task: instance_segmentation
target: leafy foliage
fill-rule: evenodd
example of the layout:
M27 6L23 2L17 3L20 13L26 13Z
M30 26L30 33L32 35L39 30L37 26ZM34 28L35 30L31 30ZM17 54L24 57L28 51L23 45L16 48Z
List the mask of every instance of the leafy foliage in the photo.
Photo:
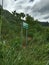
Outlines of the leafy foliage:
M1 36L0 45L0 64L3 65L46 65L49 61L49 26L44 26L40 25L41 23L40 24L38 20L34 20L34 18L33 18L29 15L27 13L26 17L26 21L22 20L21 17L25 17L25 14L23 13L16 13L16 11L15 11L11 13L6 10L3 10L2 13L4 14L0 15L0 38ZM28 35L28 44L26 45L25 39L26 37L25 38L26 33L24 32L27 30L23 29L23 43L21 43L21 24L23 21L28 23L29 24ZM0 9L1 11L1 7Z

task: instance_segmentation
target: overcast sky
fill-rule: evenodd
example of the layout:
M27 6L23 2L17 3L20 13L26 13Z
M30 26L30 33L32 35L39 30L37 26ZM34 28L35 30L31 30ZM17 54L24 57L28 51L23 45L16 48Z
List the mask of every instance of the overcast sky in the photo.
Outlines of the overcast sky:
M35 18L36 19L37 19L41 21L49 21L49 0L15 0L17 1L11 0L4 0L4 9L6 9L10 11L10 12L14 10L15 10L20 13L20 12L24 12L25 14L29 14ZM1 3L1 1L3 0L0 0L0 5Z

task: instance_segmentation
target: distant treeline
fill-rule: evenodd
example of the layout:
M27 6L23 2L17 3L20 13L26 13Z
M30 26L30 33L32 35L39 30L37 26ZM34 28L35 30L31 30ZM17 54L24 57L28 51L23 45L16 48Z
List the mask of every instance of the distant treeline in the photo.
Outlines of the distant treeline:
M49 26L49 22L39 22L39 24L41 24L43 26Z

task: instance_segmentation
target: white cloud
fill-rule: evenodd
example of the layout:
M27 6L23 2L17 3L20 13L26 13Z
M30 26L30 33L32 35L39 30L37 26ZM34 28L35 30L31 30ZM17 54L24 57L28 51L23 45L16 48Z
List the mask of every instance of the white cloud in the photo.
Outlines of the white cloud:
M24 12L25 14L29 14L34 17L36 18L34 19L45 20L45 21L48 20L49 22L49 18L47 19L45 19L43 18L49 16L48 12L49 14L49 0L15 0L17 1L11 0L4 0L4 9L6 9L10 11L10 12L14 10L15 10L20 13L20 12ZM1 0L0 0L0 4L1 4Z

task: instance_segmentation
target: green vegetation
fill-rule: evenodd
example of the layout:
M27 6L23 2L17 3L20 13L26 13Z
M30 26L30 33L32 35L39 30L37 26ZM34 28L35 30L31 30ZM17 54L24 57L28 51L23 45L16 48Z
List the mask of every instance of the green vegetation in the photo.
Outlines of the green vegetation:
M45 23L44 26L41 24L44 24L38 21L39 20L34 20L34 18L27 14L26 21L22 20L21 21L21 17L25 17L25 14L23 13L16 13L16 11L12 12L12 14L6 10L3 10L0 5L0 11L1 13L1 9L3 14L2 15L0 14L0 38L1 36L0 43L0 65L49 65L48 63L49 61L49 25L48 27L49 23L45 27ZM25 39L25 29L23 29L23 43L21 43L21 22L23 22L23 21L28 23L29 24L28 35L28 43L26 46Z

